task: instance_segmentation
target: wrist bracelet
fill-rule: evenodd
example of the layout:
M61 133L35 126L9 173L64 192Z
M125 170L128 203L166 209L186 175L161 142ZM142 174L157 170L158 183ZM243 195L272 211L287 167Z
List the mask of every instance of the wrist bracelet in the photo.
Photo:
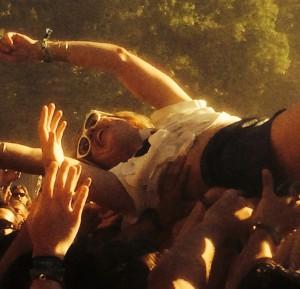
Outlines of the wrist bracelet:
M258 229L261 229L265 231L271 238L275 245L279 245L281 239L278 232L272 228L273 227L267 225L260 222L256 222L252 227L252 231L254 232Z
M41 42L41 49L43 54L42 61L48 63L52 62L52 57L48 49L48 40L50 39L51 35L53 32L53 30L49 28L46 28L46 32Z
M30 271L31 280L51 280L59 283L63 288L63 282L65 269L64 266L63 261L57 257L53 256L38 256L32 258L32 267Z

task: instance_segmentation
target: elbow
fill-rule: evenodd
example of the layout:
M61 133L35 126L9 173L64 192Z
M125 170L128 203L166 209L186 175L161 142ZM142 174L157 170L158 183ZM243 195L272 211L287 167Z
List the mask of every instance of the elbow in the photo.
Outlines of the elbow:
M120 74L125 71L127 67L128 68L130 61L131 56L130 52L126 49L120 46L116 46L114 50L114 52L116 56L116 61L114 69L118 74Z
M122 63L122 62L126 63L127 62L129 57L129 53L127 49L123 48L124 47L117 46L115 51L116 51L117 56L120 62Z

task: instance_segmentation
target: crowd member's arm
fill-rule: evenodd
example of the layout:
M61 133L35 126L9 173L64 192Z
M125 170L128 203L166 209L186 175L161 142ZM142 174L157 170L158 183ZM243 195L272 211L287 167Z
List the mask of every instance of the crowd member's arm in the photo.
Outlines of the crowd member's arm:
M61 61L70 63L70 64L87 68L91 68L111 73L117 77L137 98L155 107L159 108L164 106L191 99L176 82L164 73L142 59L123 48L117 45L107 43L103 43L82 41L48 41L47 45L47 49L51 57L55 61ZM43 59L43 52L39 42L24 35L12 32L4 34L0 44L0 60L12 62L21 61L39 61Z
M115 211L121 213L133 212L135 210L133 202L124 188L117 178L110 172L87 164L81 163L82 171L82 178L89 176L93 179L93 183L90 189L90 199L98 204ZM55 161L61 163L64 158L64 154L62 146L62 140L64 129L66 125L66 122L60 122L62 112L58 111L55 112L55 108L54 104L50 104L47 106L43 106L41 116L39 123L39 135L41 146L43 153L43 164L47 167L51 161ZM66 159L73 165L79 164L79 161L72 159Z
M206 212L203 222L193 227L190 232L180 238L169 251L164 254L160 263L150 274L150 288L205 288L211 278L212 266L221 266L224 270L224 264L213 264L215 257L222 251L226 238L237 232L242 233L246 224L245 221L251 216L252 210L244 198L240 197L236 191L229 191Z
M44 174L44 171L42 159L42 151L38 148L34 148L19 144L6 142L0 142L0 167L3 168L20 171L25 173L41 175Z
M295 202L295 205L289 197L279 197L275 195L273 188L273 181L271 173L267 170L263 170L262 174L263 186L262 197L253 215L252 220L254 230L242 252L236 261L236 265L232 267L232 274L229 275L228 284L228 288L237 288L238 284L251 268L261 260L264 259L272 259L276 254L276 248L275 248L286 234L299 226L300 210Z
M2 148L0 151L0 167L13 169L27 173L44 174L44 167L53 160L61 163L64 158L63 151L61 144L61 139L67 122L60 122L62 111L55 112L55 106L51 104L48 106L44 106L42 110L41 117L39 123L39 134L42 149L37 149L17 144L9 143L2 143ZM100 205L121 213L133 212L135 210L133 202L127 192L114 174L94 166L83 163L71 158L65 157L68 162L73 165L82 165L82 178L89 176L94 180L90 190L90 199Z
M20 256L31 251L32 247L31 242L26 226L23 225L22 229L20 231L14 239L4 254L0 261L0 282L12 263Z
M60 282L57 282L55 278L59 279L63 277L63 272L57 270L57 265L62 266L62 261L67 251L73 242L78 232L81 220L82 211L88 195L88 188L91 180L87 179L84 184L80 186L76 189L81 170L79 166L70 166L66 161L58 169L58 163L52 162L47 169L43 184L42 192L33 211L29 217L27 225L33 248L33 267L31 271L31 275L33 279L31 289L62 288ZM49 255L53 263L50 271L41 266L38 260L45 257L49 259Z

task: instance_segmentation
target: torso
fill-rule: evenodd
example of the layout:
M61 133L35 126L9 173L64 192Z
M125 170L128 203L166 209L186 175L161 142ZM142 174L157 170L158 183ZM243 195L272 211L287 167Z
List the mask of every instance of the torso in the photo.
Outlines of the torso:
M206 130L202 134L198 135L193 146L187 155L187 158L185 163L185 167L191 166L190 167L191 172L188 181L187 187L185 192L185 196L190 199L198 199L207 191L209 187L205 183L202 177L201 168L201 162L202 154L205 148L209 141L219 130L236 121L230 121L226 120L228 121L214 123Z

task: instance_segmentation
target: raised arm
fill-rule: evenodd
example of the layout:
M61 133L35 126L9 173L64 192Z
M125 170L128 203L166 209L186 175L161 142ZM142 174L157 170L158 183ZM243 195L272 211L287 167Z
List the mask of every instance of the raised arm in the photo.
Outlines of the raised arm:
M174 245L163 255L161 260L157 267L151 272L149 280L149 288L171 288L221 288L220 284L223 279L226 272L225 268L227 268L228 258L219 258L220 254L223 256L225 245L232 236L236 236L237 240L244 233L248 226L248 220L252 213L251 204L244 198L239 196L238 192L232 190L226 192L206 213L202 222L190 227L189 231L186 230L184 236L180 236ZM221 276L215 276L218 271ZM218 282L219 286L212 286Z
M163 72L153 66L139 57L131 53L127 50L117 45L112 44L82 41L49 41L47 45L47 49L53 61L61 61L87 68L91 68L111 73L119 79L123 84L130 91L139 99L157 108L159 108L182 101L186 101L191 99L176 82ZM43 59L44 53L39 42L21 34L11 32L5 34L0 43L0 61L7 61L11 62L28 60L39 61Z

